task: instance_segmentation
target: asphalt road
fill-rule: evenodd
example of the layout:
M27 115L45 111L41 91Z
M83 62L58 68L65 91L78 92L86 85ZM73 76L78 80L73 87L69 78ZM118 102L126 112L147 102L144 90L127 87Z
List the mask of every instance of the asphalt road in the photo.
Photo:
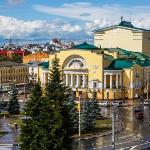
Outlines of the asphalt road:
M150 119L150 105L149 107L147 106L144 107L144 120L137 120L135 116L135 114L133 110L133 107L130 106L130 107L118 108L118 114L119 114L118 118L124 122L125 128L124 130L119 133L118 132L115 136L116 149L121 150L141 150L150 147L150 123L149 125ZM108 136L95 138L85 139L80 141L82 142L79 143L78 141L73 143L73 150L112 150L112 148L111 135ZM102 108L102 111L103 115L111 115L111 108ZM79 147L80 144L80 148Z

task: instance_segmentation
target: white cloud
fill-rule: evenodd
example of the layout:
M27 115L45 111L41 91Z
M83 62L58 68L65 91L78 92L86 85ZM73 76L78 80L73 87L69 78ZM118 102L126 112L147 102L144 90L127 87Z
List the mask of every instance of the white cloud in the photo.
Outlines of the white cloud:
M72 33L77 33L81 31L83 29L78 25L72 25L67 23L55 22L51 22L40 20L27 21L21 20L15 18L3 16L0 16L0 36L1 36L5 38L18 38L31 37L35 38L42 37L47 37L59 35L66 35Z
M38 37L51 38L56 37L72 39L77 38L82 38L89 37L89 36L93 38L92 31L96 29L117 24L120 22L120 16L124 16L124 20L131 21L135 27L139 27L143 28L150 29L150 6L142 6L126 7L122 7L118 5L108 6L110 5L97 6L93 5L90 3L85 3L81 2L79 3L75 3L65 4L60 7L51 7L39 5L35 5L34 8L37 11L43 12L51 15L55 15L72 18L73 19L80 19L80 24L77 20L75 24L72 24L69 20L67 21L52 21L38 20L28 21L20 20L15 18L3 16L0 16L0 36L4 37L5 38L27 38L31 37L32 38L40 38Z
M101 26L105 26L108 25L113 24L120 21L120 17L123 16L126 20L133 21L133 23L137 26L143 26L147 28L150 28L150 22L149 24L150 16L150 6L137 6L125 7L118 5L104 5L98 6L100 5L94 5L90 3L79 2L77 3L73 3L65 4L60 7L51 7L43 5L34 5L33 7L36 11L48 14L53 15L61 16L75 19L79 19L85 21L92 22L92 23L95 27L97 24ZM98 19L98 23L94 22Z

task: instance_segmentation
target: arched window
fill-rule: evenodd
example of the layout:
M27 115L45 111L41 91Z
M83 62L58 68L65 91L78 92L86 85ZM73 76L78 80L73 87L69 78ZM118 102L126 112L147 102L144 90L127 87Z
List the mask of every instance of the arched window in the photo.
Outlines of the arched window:
M70 67L68 68L83 68L84 66L84 64L79 60L74 60L70 62L68 66Z

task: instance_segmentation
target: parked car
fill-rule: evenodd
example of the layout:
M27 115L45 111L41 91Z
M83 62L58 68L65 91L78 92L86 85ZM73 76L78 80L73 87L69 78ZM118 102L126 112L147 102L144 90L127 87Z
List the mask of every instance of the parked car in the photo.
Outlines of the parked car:
M150 100L144 100L144 104L145 106L150 105Z
M136 113L141 112L143 112L143 109L139 107L135 107L134 109L133 107L133 111Z
M122 101L113 101L112 104L112 106L118 106L116 107L122 106L123 102L122 104Z
M137 112L136 114L136 118L139 119L144 119L144 115L142 111L141 112Z
M8 91L8 94L12 94L12 91Z
M102 101L98 103L100 106L105 106L106 107L110 106L110 103L107 101Z

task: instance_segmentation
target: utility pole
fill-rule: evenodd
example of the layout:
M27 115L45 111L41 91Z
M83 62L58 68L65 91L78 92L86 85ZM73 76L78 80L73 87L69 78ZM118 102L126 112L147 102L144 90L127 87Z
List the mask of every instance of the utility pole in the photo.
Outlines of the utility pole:
M149 72L147 75L147 100L149 100Z
M81 150L81 138L80 140L81 132L81 95L79 93L79 150Z
M112 109L112 149L115 150L115 115L114 106Z

